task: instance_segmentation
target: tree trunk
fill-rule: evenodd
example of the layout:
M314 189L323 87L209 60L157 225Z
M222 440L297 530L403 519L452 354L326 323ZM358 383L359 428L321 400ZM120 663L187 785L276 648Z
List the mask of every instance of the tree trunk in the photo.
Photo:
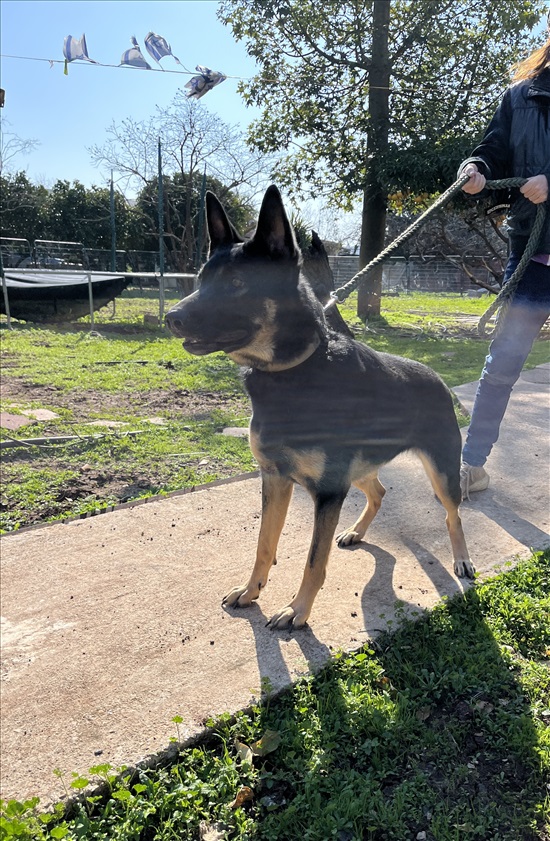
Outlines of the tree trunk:
M363 201L360 252L360 267L362 268L383 250L385 238L387 195L377 176L376 157L387 150L389 130L389 95L390 69L388 47L390 12L390 0L374 0L373 11L372 59L369 74L369 89L368 106L369 116L367 173ZM370 316L380 314L380 309L382 282L382 266L380 266L359 284L358 292L357 315L363 322Z

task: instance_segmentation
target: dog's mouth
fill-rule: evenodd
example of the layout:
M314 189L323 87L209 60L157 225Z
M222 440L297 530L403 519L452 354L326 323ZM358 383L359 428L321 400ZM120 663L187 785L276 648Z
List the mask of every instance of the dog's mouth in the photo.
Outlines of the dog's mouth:
M230 353L243 347L248 343L250 336L250 331L242 329L234 331L214 340L207 340L199 338L188 337L184 339L183 346L188 352L194 355L205 355L216 352L222 351L226 353Z

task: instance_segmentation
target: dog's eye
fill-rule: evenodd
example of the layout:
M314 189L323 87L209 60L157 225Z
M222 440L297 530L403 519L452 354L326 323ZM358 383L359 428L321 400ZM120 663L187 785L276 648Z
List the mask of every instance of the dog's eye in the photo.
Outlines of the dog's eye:
M236 277L232 279L232 286L237 289L243 289L245 285L244 281L240 278Z

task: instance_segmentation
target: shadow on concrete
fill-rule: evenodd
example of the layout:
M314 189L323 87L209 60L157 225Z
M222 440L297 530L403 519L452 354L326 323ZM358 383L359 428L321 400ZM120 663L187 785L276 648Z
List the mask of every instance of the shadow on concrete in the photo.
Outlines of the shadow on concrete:
M476 494L472 501L463 503L464 507L471 506L491 520L521 544L530 549L542 549L550 545L550 535L539 528L534 524L520 515L512 508L498 501L496 492L489 487L486 491Z
M248 623L253 633L260 681L268 681L270 687L277 690L290 684L297 676L291 674L283 650L291 641L299 646L308 667L304 672L315 671L330 659L331 652L329 647L318 639L309 625L296 632L275 630L266 627L270 617L263 612L257 601L245 608L223 607L224 611L232 621L244 620Z

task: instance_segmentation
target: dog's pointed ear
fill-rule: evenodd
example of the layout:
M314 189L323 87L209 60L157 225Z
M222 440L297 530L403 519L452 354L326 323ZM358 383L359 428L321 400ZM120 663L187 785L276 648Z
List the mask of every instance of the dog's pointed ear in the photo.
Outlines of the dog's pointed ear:
M207 226L210 242L210 254L221 247L244 242L238 233L229 220L222 205L215 195L211 192L207 190L206 197L206 206Z
M275 185L271 185L265 193L259 215L257 227L253 239L253 244L274 259L284 258L297 259L300 253L293 230L285 211L280 193Z

